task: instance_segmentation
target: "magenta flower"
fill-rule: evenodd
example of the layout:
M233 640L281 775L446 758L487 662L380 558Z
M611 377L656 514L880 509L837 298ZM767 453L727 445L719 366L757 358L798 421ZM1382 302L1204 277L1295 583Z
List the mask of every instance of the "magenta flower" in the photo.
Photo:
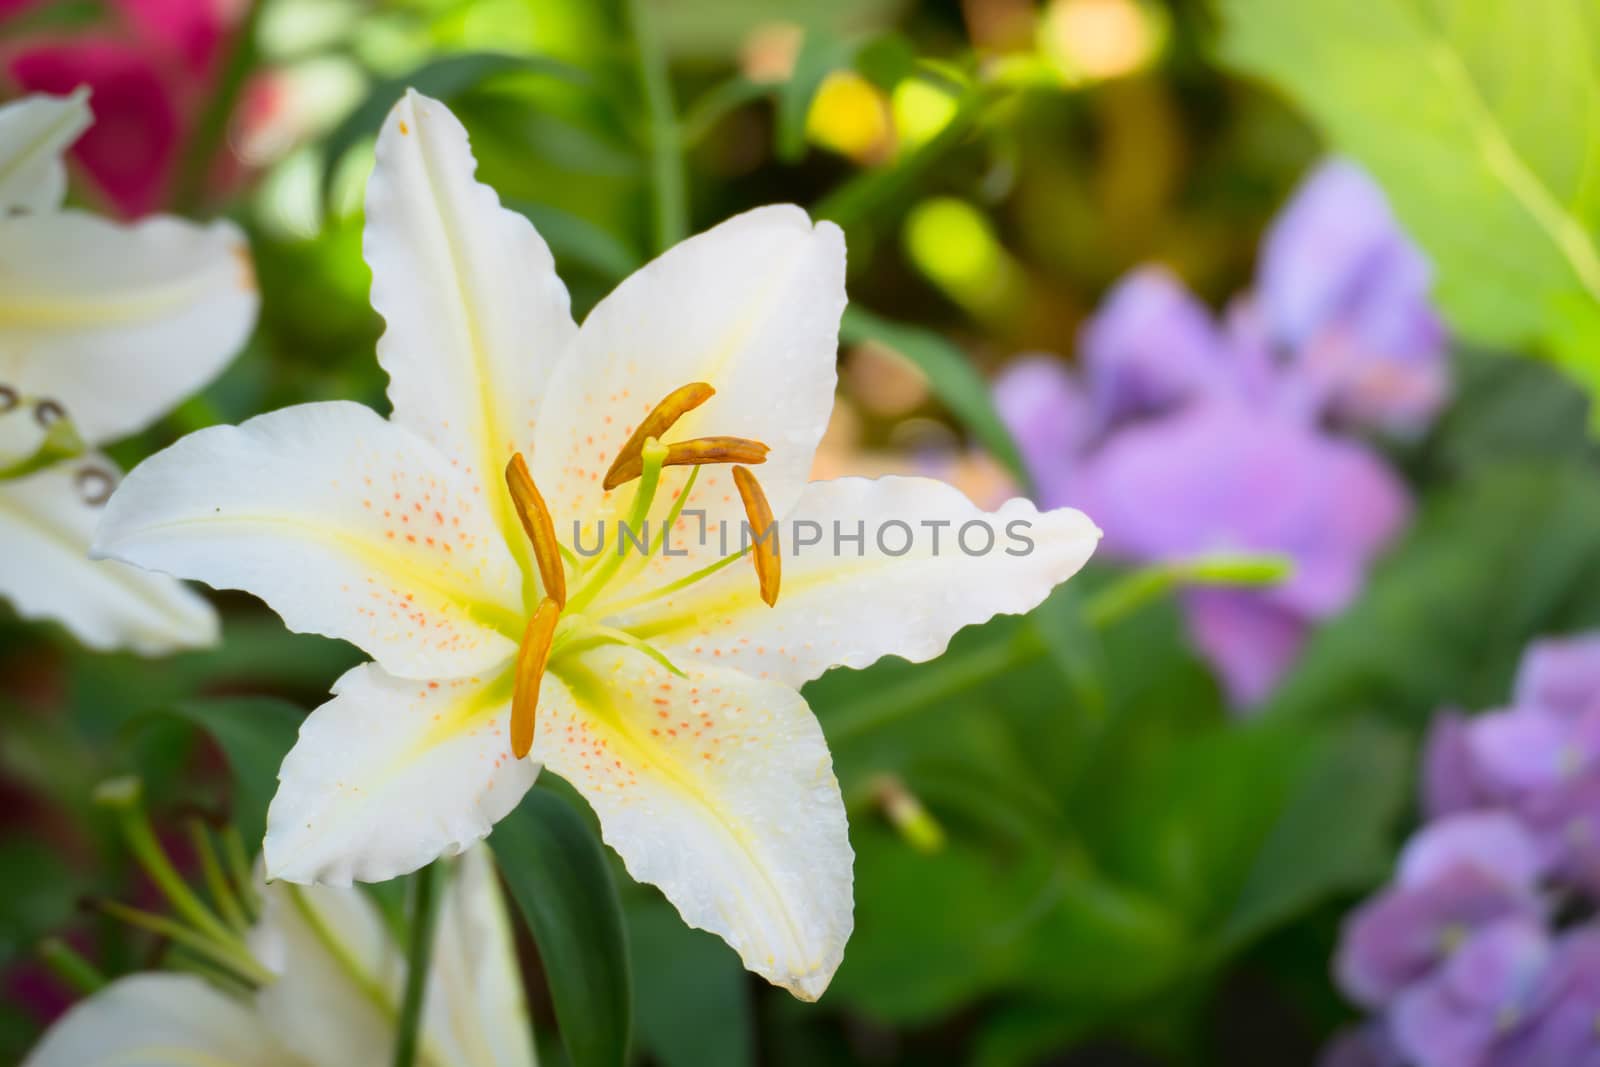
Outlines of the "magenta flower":
M7 73L22 90L65 95L82 86L89 86L95 122L70 153L94 185L118 213L131 218L149 214L167 202L187 140L212 88L223 42L230 27L229 6L218 0L117 0L115 21L83 37L31 41L10 56Z

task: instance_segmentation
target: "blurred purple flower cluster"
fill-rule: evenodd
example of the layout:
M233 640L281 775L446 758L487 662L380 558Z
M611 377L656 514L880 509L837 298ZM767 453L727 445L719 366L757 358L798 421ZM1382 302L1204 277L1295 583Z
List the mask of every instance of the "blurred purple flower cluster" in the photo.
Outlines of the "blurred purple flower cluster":
M1271 591L1192 591L1184 604L1194 642L1215 665L1235 705L1248 706L1263 699L1295 657L1312 623L1340 610L1356 595L1372 557L1405 525L1411 507L1406 488L1384 462L1355 435L1368 429L1403 435L1420 432L1444 400L1448 385L1446 336L1428 300L1429 265L1400 230L1373 181L1350 163L1330 160L1306 179L1263 241L1256 287L1233 302L1220 322L1164 268L1144 267L1121 281L1082 331L1078 373L1045 356L1020 360L996 384L996 400L1023 453L1042 505L1082 507L1105 531L1104 551L1131 562L1158 562L1214 552L1280 552L1295 561L1294 577Z
M1535 643L1524 656L1510 707L1468 719L1448 711L1437 716L1424 749L1422 804L1428 822L1404 848L1392 883L1348 917L1334 967L1339 983L1350 999L1380 1015L1376 1022L1332 1051L1325 1064L1403 1064L1418 1067L1600 1067L1600 924L1593 919L1600 889L1600 633Z

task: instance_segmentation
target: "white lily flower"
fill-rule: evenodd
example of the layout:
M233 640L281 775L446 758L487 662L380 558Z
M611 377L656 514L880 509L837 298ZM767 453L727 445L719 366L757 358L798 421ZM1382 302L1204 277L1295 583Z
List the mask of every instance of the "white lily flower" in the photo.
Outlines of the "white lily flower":
M202 226L164 217L127 226L59 206L67 184L61 154L91 122L86 90L67 97L31 96L0 108L0 592L24 617L56 619L93 649L129 648L150 654L214 642L219 626L205 600L171 579L112 562L92 562L87 553L94 526L119 472L107 458L84 450L141 429L213 378L243 343L255 319L257 298L246 242L227 222Z
M549 251L531 225L478 182L465 131L444 106L412 93L387 118L367 194L366 250L376 307L388 323L377 354L390 376L391 419L346 402L303 405L193 435L135 469L111 502L95 548L112 558L261 595L294 627L354 641L375 659L337 681L333 699L312 713L282 768L263 847L272 877L334 883L392 878L485 837L548 765L585 795L633 877L659 886L689 924L722 935L752 970L810 1000L827 987L852 927L852 860L842 802L823 732L796 688L838 663L861 667L887 654L929 660L964 626L1033 607L1089 557L1099 532L1076 511L1041 513L1019 499L988 516L951 488L928 479L805 481L834 399L837 328L845 302L843 234L789 206L753 210L675 247L622 283L578 329ZM740 523L764 530L768 513L790 526L866 523L867 536L844 553L753 551L758 576L738 565ZM975 521L1031 524L1032 552L967 556L952 544L956 527ZM882 548L871 529L892 522L945 522L944 550ZM683 542L622 554L621 516L669 527Z
M192 974L148 973L117 979L59 1019L24 1062L24 1067L164 1067L203 1063L226 1067L337 1067L385 1061L392 1045L406 972L405 950L392 936L372 900L359 888L304 887L280 883L258 887L264 912L249 934L250 949L272 979L250 994L230 994ZM510 921L486 847L464 855L443 893L420 1027L419 1064L429 1067L533 1067L535 1058Z

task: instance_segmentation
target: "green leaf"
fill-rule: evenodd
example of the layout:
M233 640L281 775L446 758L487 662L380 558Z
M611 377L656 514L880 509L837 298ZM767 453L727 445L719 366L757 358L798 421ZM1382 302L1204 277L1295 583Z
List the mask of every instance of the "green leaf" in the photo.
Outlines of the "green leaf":
M991 454L1022 484L1027 484L1028 478L1019 450L993 404L987 382L959 348L932 331L890 321L857 307L846 309L841 328L841 339L850 344L875 342L897 351L918 366L927 377L933 393Z
M1381 880L1391 861L1391 832L1407 801L1411 775L1411 750L1397 730L1360 722L1322 747L1296 779L1291 794L1255 857L1247 877L1217 937L1219 950L1229 954L1282 922L1298 916L1332 894L1365 888Z
M627 1063L633 1015L632 980L628 944L616 885L602 847L582 815L568 801L538 787L528 793L518 808L497 825L491 837L502 873L532 933L551 992L563 1044L574 1067L619 1067Z
M641 264L643 257L639 250L607 230L580 216L548 205L507 198L503 200L504 206L525 216L530 220L550 247L560 267L569 262L592 271L611 281L622 280Z
M581 86L592 85L592 78L583 70L549 57L480 52L456 54L429 61L404 74L375 83L364 101L328 136L325 144L326 158L325 183L331 183L336 175L338 163L349 150L367 138L376 136L391 109L408 88L445 102L494 78L512 74L540 75Z
M1223 52L1233 64L1276 85L1310 113L1338 148L1367 166L1386 189L1402 222L1430 254L1438 276L1437 299L1456 328L1467 338L1502 347L1546 346L1573 299L1592 306L1600 301L1600 183L1593 178L1600 169L1600 6L1585 0L1390 0L1353 4L1344 0L1221 0L1227 27ZM1589 351L1581 378L1593 382L1596 353Z
M232 774L234 786L232 819L249 849L258 848L264 834L267 808L276 789L278 771L283 759L294 743L306 714L301 708L284 701L263 697L237 697L185 701L133 722L137 723L151 719L174 718L193 724L208 733L223 751Z
M656 893L640 887L626 908L634 971L637 977L637 1017L640 1046L664 1067L751 1067L756 1060L749 980L735 952L713 934L686 926L673 907Z

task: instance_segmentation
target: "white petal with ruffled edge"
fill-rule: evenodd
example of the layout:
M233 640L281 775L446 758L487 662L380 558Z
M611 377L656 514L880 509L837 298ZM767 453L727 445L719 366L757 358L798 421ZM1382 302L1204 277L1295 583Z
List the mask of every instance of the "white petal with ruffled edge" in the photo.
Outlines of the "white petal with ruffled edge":
M212 380L241 347L255 322L258 298L246 239L233 224L220 221L203 226L172 218L153 218L129 226L74 211L13 217L0 222L0 381L28 395L54 398L65 406L81 434L92 443L114 440L140 429Z
M479 496L428 442L355 403L327 402L288 408L249 420L238 427L212 427L190 435L135 468L112 497L95 541L95 552L147 568L255 593L277 610L291 628L353 641L392 673L412 677L452 676L488 669L514 653L522 625L519 574Z
M424 1032L427 1040L441 1049L447 1062L474 1067L532 1067L535 1062L526 998L516 957L513 929L489 848L482 844L469 848L455 864L440 907L430 983L425 999Z
M511 757L507 733L511 688L509 675L426 681L399 679L368 663L344 674L333 687L334 698L310 713L280 770L279 787L269 809L264 851L268 876L299 883L349 884L352 880L379 882L414 870L442 855L452 855L481 838L519 802L538 774L538 763Z
M117 980L73 1008L55 1024L23 1062L23 1067L166 1067L186 1063L220 1067L304 1067L304 1062L287 1052L261 1018L244 1003L224 995L198 977L175 974L142 974ZM318 1019L298 1020L299 1026L318 1026Z
M150 655L213 644L220 633L216 613L203 598L174 579L111 561L99 561L89 558L90 541L103 509L87 501L116 478L116 468L102 457L87 456L15 480L0 480L0 592L24 618L56 619L88 647L101 650L128 649Z
M62 155L92 122L88 89L80 89L66 97L34 94L0 107L0 217L14 211L42 212L58 208L65 194L67 177Z
M689 677L677 678L637 652L608 648L562 658L543 682L533 756L579 789L599 817L603 838L619 853L633 878L659 886L689 925L717 933L738 952L746 967L808 1001L820 997L839 964L853 924L852 862L844 807L822 730L802 697L791 689L730 671L682 663Z
M621 283L586 319L572 352L556 369L541 406L531 469L555 517L557 536L571 544L574 520L588 524L626 509L634 494L631 483L607 494L599 482L639 421L670 392L692 382L708 382L718 393L672 428L670 441L717 434L753 438L772 447L766 462L754 469L776 514L781 514L800 495L834 401L838 324L844 307L845 250L841 232L832 223L814 223L796 206L777 206L754 210L680 243ZM689 501L712 525L725 518L736 523L744 513L727 467L706 467ZM687 476L676 469L663 478L663 501ZM584 545L596 543L592 525L585 525Z
M412 91L393 108L378 139L375 168L368 184L364 252L373 272L372 303L388 326L378 345L378 360L388 372L395 419L430 439L484 489L507 536L519 535L501 475L513 452L530 448L537 403L548 375L576 335L566 292L547 247L527 219L501 206L493 190L473 179L476 166L465 130L445 106Z
M956 631L998 615L1028 612L1085 564L1097 543L1100 531L1081 513L1069 508L1040 512L1027 500L1013 499L994 512L984 512L953 487L929 478L888 477L874 480L851 478L812 483L780 528L783 576L778 604L770 608L761 601L749 562L736 562L709 579L624 614L615 622L674 656L715 661L751 674L797 686L834 666L864 667L888 654L919 662L941 655ZM800 546L814 535L820 543Z

